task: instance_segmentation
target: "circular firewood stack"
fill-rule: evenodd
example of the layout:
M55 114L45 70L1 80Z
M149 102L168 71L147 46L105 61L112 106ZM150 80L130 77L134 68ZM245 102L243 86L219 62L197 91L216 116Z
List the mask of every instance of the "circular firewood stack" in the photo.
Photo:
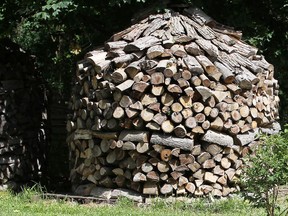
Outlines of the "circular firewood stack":
M279 101L278 92L278 82L273 78L274 68L262 55L257 55L257 49L240 40L240 33L229 29L219 28L217 23L199 10L185 9L186 16L170 11L163 14L152 15L127 29L114 35L101 49L94 50L86 54L85 59L79 62L76 74L77 78L70 105L75 114L67 122L68 137L67 141L70 147L71 179L74 185L91 182L97 185L111 188L126 187L148 195L186 194L199 195L211 194L217 196L226 196L237 189L235 182L241 173L242 157L247 154L257 138L259 131L273 133L279 130L277 122Z
M41 81L39 73L35 69L33 59L27 54L17 45L8 40L4 39L0 41L0 184L9 184L9 182L20 183L38 179L41 166L45 157L44 149L46 140L44 129L45 122L44 121L44 101L45 101L43 84Z

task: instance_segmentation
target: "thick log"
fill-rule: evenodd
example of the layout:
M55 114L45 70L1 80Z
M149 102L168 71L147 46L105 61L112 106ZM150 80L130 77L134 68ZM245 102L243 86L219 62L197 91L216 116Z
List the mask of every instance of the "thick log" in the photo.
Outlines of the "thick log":
M171 110L174 112L181 112L183 110L183 106L179 103L177 101L175 104L174 102L171 106Z
M192 42L190 43L186 45L185 44L185 49L187 53L193 56L203 55L204 53L202 49L194 42Z
M139 82L133 83L132 90L134 90L141 93L145 92L145 91L150 85L150 84L146 82L141 81Z
M185 50L183 45L177 44L175 44L170 48L174 56L182 58L186 56L187 54Z
M122 92L130 88L131 88L134 83L134 80L131 80L129 79L120 84L116 86L116 89Z
M174 76L177 72L177 65L174 63L171 64L163 70L165 71L163 72L165 77L170 78Z
M219 52L217 47L208 40L202 39L203 38L198 38L195 42L204 50L211 56L214 57L218 57Z
M152 133L150 141L150 143L154 144L158 144L172 147L173 148L179 148L183 150L186 150L191 151L192 148L194 144L194 140L186 138L182 138L174 137L170 135L165 135L157 133Z
M170 194L174 193L173 192L173 188L171 184L164 184L160 189L161 194L165 195Z
M182 92L182 90L179 85L174 84L170 84L169 86L168 84L167 90L172 93L179 94L183 93Z
M153 36L146 36L148 37L143 37L138 39L133 42L128 44L124 47L124 51L127 53L131 52L140 51L155 45L159 44L160 40L157 38Z
M163 72L166 68L172 65L173 65L173 61L165 59L164 60L160 60L156 66L155 68L157 72L158 71Z
M187 135L187 131L185 127L184 126L180 124L181 125L177 125L174 129L174 132L177 137L185 137Z
M208 130L201 138L201 140L212 143L215 143L221 146L232 146L234 143L233 138L228 135L219 132L211 131L213 130Z
M205 102L207 99L213 95L213 91L208 88L204 86L197 86L195 87L198 93L202 96L202 100Z
M92 53L87 55L87 59L92 63L97 74L98 73L105 71L109 66L111 62L110 60L106 60L106 58L107 52L100 51L98 52L92 55Z
M153 95L151 94L144 94L141 98L141 100L140 100L143 106L147 106L151 104L154 104L158 102L157 98Z
M235 142L239 145L243 146L247 145L257 139L259 134L259 130L255 129L254 130L248 131L248 132L244 134L240 134L236 135L235 140Z
M221 76L222 76L222 74L218 69L207 57L203 55L198 55L200 56L196 56L196 58L198 61L202 66L206 72L209 77L216 81L219 81Z
M167 133L171 133L174 129L174 127L173 123L169 120L165 120L161 125L161 130L162 128L163 132Z
M163 95L164 91L164 86L160 85L157 86L153 85L152 86L151 93L156 96L160 96Z
M120 134L118 139L121 140L125 141L138 142L148 142L149 140L149 132L147 131L138 131L123 130Z
M164 82L164 77L163 73L159 72L157 72L152 74L151 75L151 81L150 81L152 85L156 85L163 84Z
M219 62L218 61L214 62L215 65L222 74L222 81L223 79L224 83L229 84L233 83L235 79L235 76L232 71L231 71L226 67L222 64Z
M188 96L181 96L179 99L179 101L182 105L184 108L191 108L193 104L192 101L192 97Z
M183 60L189 70L192 74L196 74L196 75L204 73L204 71L202 67L199 63L193 56L188 55L184 57Z
M162 55L164 52L164 48L160 45L156 45L151 47L147 50L147 51L146 55L148 59L153 59L157 57Z
M192 116L193 114L192 110L188 108L186 108L182 110L181 113L184 119L188 119L187 118Z
M111 77L113 82L118 83L116 84L124 82L127 78L127 75L124 69L125 68L120 68L116 69L112 74Z
M159 172L163 173L167 173L168 172L170 168L168 163L164 161L159 161L157 164L157 168Z
M231 163L229 159L225 157L221 159L221 166L225 169L227 169L231 167Z
M173 122L177 124L180 124L182 122L183 118L182 114L179 112L174 112L170 115L172 116L170 117L172 121Z
M144 121L148 122L152 120L154 116L154 112L152 110L145 108L147 109L143 109L141 112L141 117Z

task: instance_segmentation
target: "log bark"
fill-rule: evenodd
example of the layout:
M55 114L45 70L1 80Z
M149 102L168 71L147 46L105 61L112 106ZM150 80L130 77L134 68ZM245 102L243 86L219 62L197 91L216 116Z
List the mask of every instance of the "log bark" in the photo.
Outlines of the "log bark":
M150 143L154 144L158 144L166 146L169 146L173 148L179 148L185 150L191 151L192 148L194 144L194 142L192 139L184 138L179 138L168 135L165 135L156 133L152 133L150 141Z
M211 131L213 130L209 130L202 136L201 140L208 142L215 143L222 146L232 146L234 143L233 138L228 135L219 132Z

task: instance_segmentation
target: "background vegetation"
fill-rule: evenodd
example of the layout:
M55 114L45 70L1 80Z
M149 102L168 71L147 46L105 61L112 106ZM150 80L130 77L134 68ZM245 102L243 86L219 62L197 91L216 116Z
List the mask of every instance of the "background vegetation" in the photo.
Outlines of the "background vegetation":
M169 7L169 3L174 4L185 3L199 7L212 17L219 22L243 31L244 35L244 40L258 47L270 62L274 64L276 71L275 77L280 80L282 105L282 122L286 122L287 104L288 100L286 96L288 75L288 4L288 0L261 0L257 1L243 0L220 0L216 1L210 0L168 0L155 2L154 0L97 0L92 1L78 0L3 0L0 4L0 37L8 37L21 45L24 49L29 51L37 57L37 63L50 87L66 99L69 95L71 78L74 73L75 61L81 59L84 53L100 45L114 33L130 25L130 20L143 8L151 7L158 11Z

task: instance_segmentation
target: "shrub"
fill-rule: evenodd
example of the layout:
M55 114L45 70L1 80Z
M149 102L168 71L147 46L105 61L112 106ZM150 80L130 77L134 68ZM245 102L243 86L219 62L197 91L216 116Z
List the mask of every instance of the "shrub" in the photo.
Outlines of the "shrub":
M242 184L244 191L244 197L249 200L255 205L259 207L264 207L268 215L274 215L277 213L281 214L287 212L287 208L281 210L277 202L278 192L279 186L287 183L288 179L288 132L286 129L284 132L277 134L269 136L265 135L261 136L260 142L258 146L254 149L253 154L249 155L246 159L246 165L243 170L242 180Z

